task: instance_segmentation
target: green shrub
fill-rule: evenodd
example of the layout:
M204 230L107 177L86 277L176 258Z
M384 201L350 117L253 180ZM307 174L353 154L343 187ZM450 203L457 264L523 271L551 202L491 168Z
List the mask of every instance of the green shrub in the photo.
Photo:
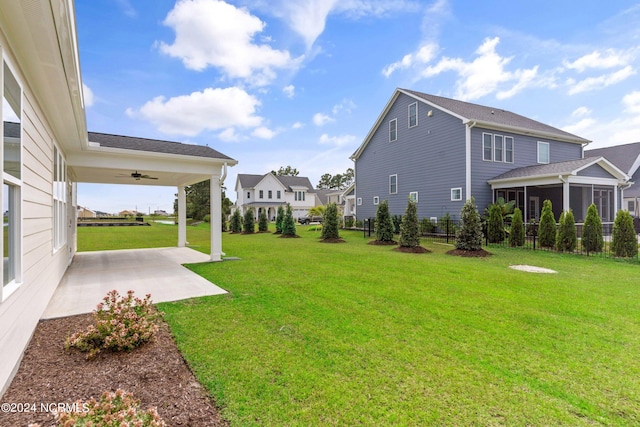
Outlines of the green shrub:
M210 223L210 215L208 214L204 216L203 221L206 223Z
M487 237L489 243L500 243L504 241L505 237L504 220L503 222L502 208L497 204L492 204L489 208L489 216L487 226Z
M420 233L423 235L430 234L434 233L436 229L436 225L428 218L423 218L420 222Z
M165 422L160 417L155 407L150 408L143 412L140 407L140 401L134 398L132 394L119 389L115 392L104 392L98 402L93 397L86 402L80 401L75 402L74 410L68 412L62 411L56 413L56 418L59 426L128 426L151 427L162 427L166 426Z
M231 218L230 225L230 231L233 233L240 233L242 230L242 216L239 209L236 209L233 214Z
M525 237L525 233L522 214L521 210L519 208L515 208L513 214L511 228L509 235L509 245L512 247L519 247L524 245Z
M255 232L255 225L254 212L253 208L248 208L244 215L243 229L243 233L245 233L250 234Z
M269 222L265 210L262 210L259 215L258 227L258 231L261 232L267 232L268 230L268 224Z
M376 240L382 242L392 242L394 235L394 225L389 211L388 204L387 200L382 200L379 205L376 212L375 227Z
M570 209L567 211L563 211L560 217L556 237L556 247L558 251L565 252L572 252L575 250L577 243L577 237L574 216L572 210Z
M356 219L355 222L355 227L360 228L364 227L363 226L363 221L361 220Z
M95 325L90 325L86 331L76 332L65 340L65 349L75 348L83 352L87 352L87 359L91 359L102 350L121 351L130 351L152 340L158 329L157 319L163 315L153 307L149 293L143 300L134 296L134 291L129 290L126 297L120 295L116 290L112 290L103 298L103 302L99 303L93 313Z
M400 239L399 246L413 248L420 246L420 237L417 213L417 204L409 199L405 214L402 219L400 230Z
M461 225L456 237L456 249L471 251L476 251L481 249L483 236L481 229L481 221L476 207L474 198L472 197L464 205L461 211Z
M394 234L400 234L402 219L402 215L394 215L392 216L392 220L394 227Z
M282 233L284 221L285 213L283 206L279 206L277 210L276 222L275 225L276 229L275 234L280 234Z
M438 221L437 229L442 233L448 233L448 235L456 235L458 231L458 227L452 219L448 212L443 216Z
M538 231L538 238L540 246L545 247L554 247L556 242L556 223L552 208L552 204L550 200L544 200Z
M285 214L283 220L282 235L287 236L296 236L296 227L292 212L291 205L287 203Z
M334 203L330 203L325 207L324 211L322 229L322 233L321 235L322 239L340 239L339 233L338 212L337 205Z
M353 216L349 216L345 218L345 228L353 228L355 224L355 220Z
M600 252L603 250L604 244L602 233L602 225L596 205L592 203L588 208L587 213L583 227L582 236L582 245L584 250L588 252Z
M618 210L614 223L612 241L612 249L616 257L634 257L638 255L638 246L637 235L635 231L632 218L628 211L622 210Z

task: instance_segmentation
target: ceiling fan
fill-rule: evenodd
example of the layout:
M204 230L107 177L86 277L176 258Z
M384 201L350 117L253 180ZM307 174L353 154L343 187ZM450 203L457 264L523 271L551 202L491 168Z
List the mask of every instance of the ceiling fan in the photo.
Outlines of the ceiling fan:
M124 174L120 174L119 176L126 177L130 177L136 179L134 180L147 179L157 180L158 178L146 174L142 174L137 171L136 171L134 172L133 172L129 175Z

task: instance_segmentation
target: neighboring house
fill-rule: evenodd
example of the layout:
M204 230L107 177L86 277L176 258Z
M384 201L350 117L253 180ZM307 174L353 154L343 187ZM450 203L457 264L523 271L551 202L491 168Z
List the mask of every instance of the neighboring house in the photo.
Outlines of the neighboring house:
M621 204L621 189L626 186L630 177L603 157L583 159L583 149L590 141L553 127L499 108L493 108L404 89L397 88L361 145L350 158L355 161L356 195L356 210L358 219L374 217L379 201L387 199L391 214L404 214L408 199L416 200L419 218L439 218L448 213L457 218L464 202L473 196L480 212L499 197L515 202L523 211L525 220L538 219L544 199L551 199L556 219L563 210L572 209L578 222L584 219L588 205L594 202L599 207L603 222L612 221Z
M585 156L600 156L604 157L629 176L631 177L631 183L628 187L624 189L622 208L627 210L634 216L640 217L640 142L627 144L597 149L585 150Z
M211 261L220 260L222 255L221 224L221 186L226 174L226 167L236 165L236 161L208 147L98 133L87 133L73 1L57 0L22 1L0 0L0 65L3 125L0 129L0 163L3 167L3 185L0 190L5 220L6 239L0 245L4 258L0 271L3 278L0 295L0 397L18 368L19 362L36 326L76 252L76 182L93 183L176 186L179 202L178 246L186 246L186 186L211 179Z
M248 208L253 208L256 218L264 210L270 220L274 220L279 206L291 205L293 215L296 219L307 214L309 209L321 203L311 183L307 177L289 176L278 176L268 173L264 175L238 174L236 181L235 188L237 195L235 206L243 215Z
M355 217L355 188L353 183L345 189L320 190L316 189L316 193L323 205L327 205L329 203L334 203L338 206L339 215L343 217L343 219L348 216Z
M84 207L78 206L77 211L77 218L83 218L81 219L88 218L95 218L97 217L97 213L95 211L88 209Z
M355 181L348 187L343 191L342 196L344 202L344 206L343 213L344 217L354 217L355 219L356 213L356 204L355 185Z

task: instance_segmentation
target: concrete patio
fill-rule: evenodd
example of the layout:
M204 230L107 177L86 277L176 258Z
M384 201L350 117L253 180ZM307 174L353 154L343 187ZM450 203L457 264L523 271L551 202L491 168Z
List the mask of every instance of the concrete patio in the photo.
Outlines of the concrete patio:
M209 255L184 247L122 250L77 253L50 301L42 317L48 319L92 312L96 306L109 291L116 289L122 296L129 290L133 290L136 296L142 298L149 292L154 303L172 301L202 296L223 294L227 292L181 265L187 263L198 263L211 261Z

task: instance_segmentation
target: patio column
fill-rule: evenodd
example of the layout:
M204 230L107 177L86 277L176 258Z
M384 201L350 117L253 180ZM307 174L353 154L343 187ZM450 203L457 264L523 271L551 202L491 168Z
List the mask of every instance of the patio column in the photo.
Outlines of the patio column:
M563 182L563 211L568 211L570 208L570 186L569 182L568 177L564 178L561 177L561 178Z
M186 247L186 193L185 186L179 186L178 189L178 247Z
M210 261L222 261L222 235L221 226L222 228L221 217L222 213L221 208L221 181L219 175L212 175L210 181L210 210L211 240L211 246Z

